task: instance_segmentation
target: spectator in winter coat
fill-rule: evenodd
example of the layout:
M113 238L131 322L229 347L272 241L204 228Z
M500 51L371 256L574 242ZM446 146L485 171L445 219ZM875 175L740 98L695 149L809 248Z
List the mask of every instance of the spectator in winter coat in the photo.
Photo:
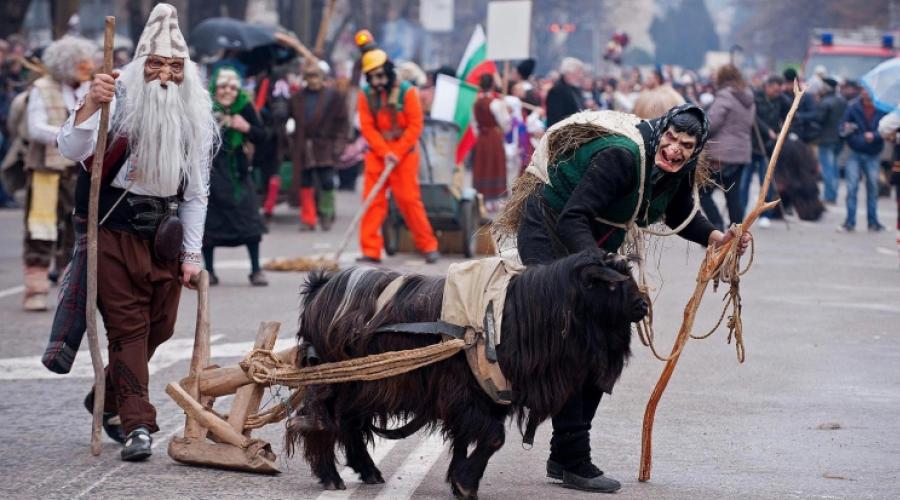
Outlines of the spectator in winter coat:
M739 184L743 171L748 168L751 160L751 141L752 125L755 118L755 108L753 95L745 83L739 69L729 64L720 68L716 78L719 89L716 93L715 99L707 111L709 122L709 139L708 156L712 164L713 176L717 184L725 191L730 223L737 223L743 220L746 201L742 196ZM723 220L712 198L714 187L703 188L701 195L701 202L704 212L711 223L721 230L725 227Z
M549 127L573 114L585 109L585 105L581 90L581 86L584 75L584 64L576 58L567 57L562 60L560 67L560 77L547 94L546 102L547 114L547 126Z
M836 203L839 178L838 166L836 160L843 146L843 141L840 137L838 127L842 119L848 103L841 96L836 93L837 81L827 77L822 80L820 98L817 108L817 117L821 130L818 141L818 156L822 174L824 187L824 201L832 204Z
M850 151L846 167L847 201L847 217L845 222L839 229L845 233L855 230L857 201L857 191L861 173L866 176L867 220L869 231L880 231L884 229L877 217L878 178L879 156L884 146L884 141L877 131L878 123L885 114L876 108L867 90L862 89L860 96L849 103L841 121L841 133L845 138Z
M760 186L764 179L767 168L767 159L774 148L774 145L781 128L784 110L788 109L790 104L782 92L783 78L777 75L772 75L767 79L762 88L756 94L754 99L756 116L754 122L756 129L752 131L751 139L752 145L751 167L744 169L740 182L741 195L744 200L749 200L749 192L754 172L758 174ZM759 225L764 228L770 225L770 218L782 218L780 206L773 210L764 212L760 217ZM772 201L777 197L774 184L771 184L765 200Z

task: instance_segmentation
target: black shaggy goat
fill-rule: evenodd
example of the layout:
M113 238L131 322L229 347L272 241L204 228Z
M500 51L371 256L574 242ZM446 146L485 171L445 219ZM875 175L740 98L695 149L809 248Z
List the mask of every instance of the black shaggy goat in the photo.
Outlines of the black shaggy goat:
M288 450L301 443L312 470L326 489L345 488L335 466L336 445L342 447L348 463L366 484L382 483L383 479L365 447L375 433L394 439L405 437L423 427L440 431L451 441L452 458L446 478L457 498L475 499L488 460L505 442L505 418L515 415L521 430L527 411L538 423L558 412L571 393L588 380L609 389L620 374L630 351L631 323L644 317L648 309L629 273L627 260L595 249L573 255L548 265L530 267L512 279L507 290L498 357L501 368L517 395L511 406L495 404L478 385L462 352L442 361L399 376L377 381L345 383L310 387L296 416L288 421ZM320 362L331 362L377 353L422 347L437 341L435 336L403 333L374 333L379 326L398 323L435 321L439 319L445 278L416 275L408 276L392 301L373 318L379 293L400 274L386 270L369 270L353 287L342 316L334 320L351 279L351 271L312 274L303 286L304 300L298 336L303 343L313 347ZM386 431L385 426L398 419L410 420L402 429ZM467 456L469 444L476 448Z

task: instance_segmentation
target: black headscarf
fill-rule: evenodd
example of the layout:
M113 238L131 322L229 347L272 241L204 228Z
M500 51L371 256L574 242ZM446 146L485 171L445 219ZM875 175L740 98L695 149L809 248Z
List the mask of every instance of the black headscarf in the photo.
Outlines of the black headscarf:
M698 118L701 128L700 134L697 138L697 145L691 157L688 161L691 162L697 158L704 148L708 138L709 124L705 113L702 108L690 103L686 103L671 108L666 114L661 117L647 121L651 129L649 145L649 149L647 152L648 157L652 158L655 154L660 142L662 134L672 124L672 120L678 115L682 113L692 113Z

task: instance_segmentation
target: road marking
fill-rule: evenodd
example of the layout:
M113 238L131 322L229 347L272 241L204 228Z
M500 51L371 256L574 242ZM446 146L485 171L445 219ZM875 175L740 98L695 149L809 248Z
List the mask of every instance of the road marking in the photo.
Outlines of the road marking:
M898 252L897 250L893 250L878 246L880 247L876 247L876 252L880 254L891 256L895 256L899 253Z
M82 378L93 378L93 372L92 364L87 361L91 360L88 350L81 350L75 359L87 360L74 363L71 372L65 375L56 374L46 369L41 362L41 356L28 356L12 358L0 359L0 380L39 379ZM162 344L157 350L149 364L150 375L182 361L192 358L193 338L181 338L170 340ZM211 349L212 359L230 357L245 357L253 348L253 341L225 343L216 345L215 342L224 338L223 334L211 335ZM280 350L289 348L296 344L296 340L291 338L284 338L277 341L274 350Z
M4 297L16 295L25 291L25 287L21 285L14 287L10 288L0 291L0 298L4 298Z
M77 499L82 498L102 484L110 477L130 464L126 463L123 463L118 466L106 472L96 481L83 490L73 498ZM177 433L183 429L183 425L164 436L163 440L154 446L154 448L158 448L167 445L168 441Z
M444 442L442 437L438 432L428 435L406 459L394 474L387 482L375 500L405 500L411 498L432 467L444 450Z
M373 445L374 448L371 454L372 459L376 466L382 461L398 442L397 440L390 440L381 438L376 436ZM339 490L325 491L318 496L315 500L337 500L350 498L363 483L357 479L349 484L346 490ZM340 471L340 476L345 477L356 472L351 467L347 466Z

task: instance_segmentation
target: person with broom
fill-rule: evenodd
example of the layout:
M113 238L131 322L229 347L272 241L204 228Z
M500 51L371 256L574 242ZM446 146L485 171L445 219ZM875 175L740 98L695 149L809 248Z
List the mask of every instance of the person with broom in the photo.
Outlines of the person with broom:
M137 46L134 59L119 72L95 74L88 93L62 127L57 138L60 153L71 160L91 165L89 157L97 147L101 105L110 103L110 145L103 159L103 175L99 199L98 266L98 303L109 341L103 426L109 437L124 444L120 457L126 461L142 461L151 455L152 433L157 432L156 411L148 396L148 363L156 348L173 335L182 284L190 287L190 280L201 272L201 250L208 195L210 162L219 142L219 127L213 116L210 95L201 80L197 65L191 61L174 6L162 3L154 7ZM80 171L75 194L75 219L84 227L88 209L90 172ZM65 280L83 278L85 263L75 259ZM87 408L93 408L93 390L85 401Z
M509 202L493 224L494 233L516 236L519 256L525 265L545 264L589 248L599 247L616 253L626 240L626 230L634 230L662 220L683 238L702 245L724 245L734 238L735 233L718 231L698 210L697 187L709 175L699 158L706 144L709 126L704 111L691 103L672 107L663 117L644 121L633 115L609 111L579 113L551 127L539 145L525 174L516 181ZM582 390L574 393L552 420L553 430L550 455L546 467L548 477L559 480L568 488L599 492L613 492L622 487L618 481L607 476L592 462L590 440L592 421L604 393L610 393L616 381L605 378L601 372L585 380ZM744 233L738 250L741 254L750 244L750 233Z
M439 259L438 244L422 203L418 179L419 157L418 142L424 126L424 118L417 89L407 82L399 82L393 64L383 50L376 48L368 31L356 34L357 45L364 50L361 59L361 69L367 81L358 98L358 109L361 132L370 147L365 157L363 198L367 198L384 170L391 164L396 166L387 179L387 186L411 233L416 247L425 257L426 263L435 263ZM387 199L382 189L362 218L360 233L361 256L357 261L367 263L380 263L383 244L381 228L388 211Z

